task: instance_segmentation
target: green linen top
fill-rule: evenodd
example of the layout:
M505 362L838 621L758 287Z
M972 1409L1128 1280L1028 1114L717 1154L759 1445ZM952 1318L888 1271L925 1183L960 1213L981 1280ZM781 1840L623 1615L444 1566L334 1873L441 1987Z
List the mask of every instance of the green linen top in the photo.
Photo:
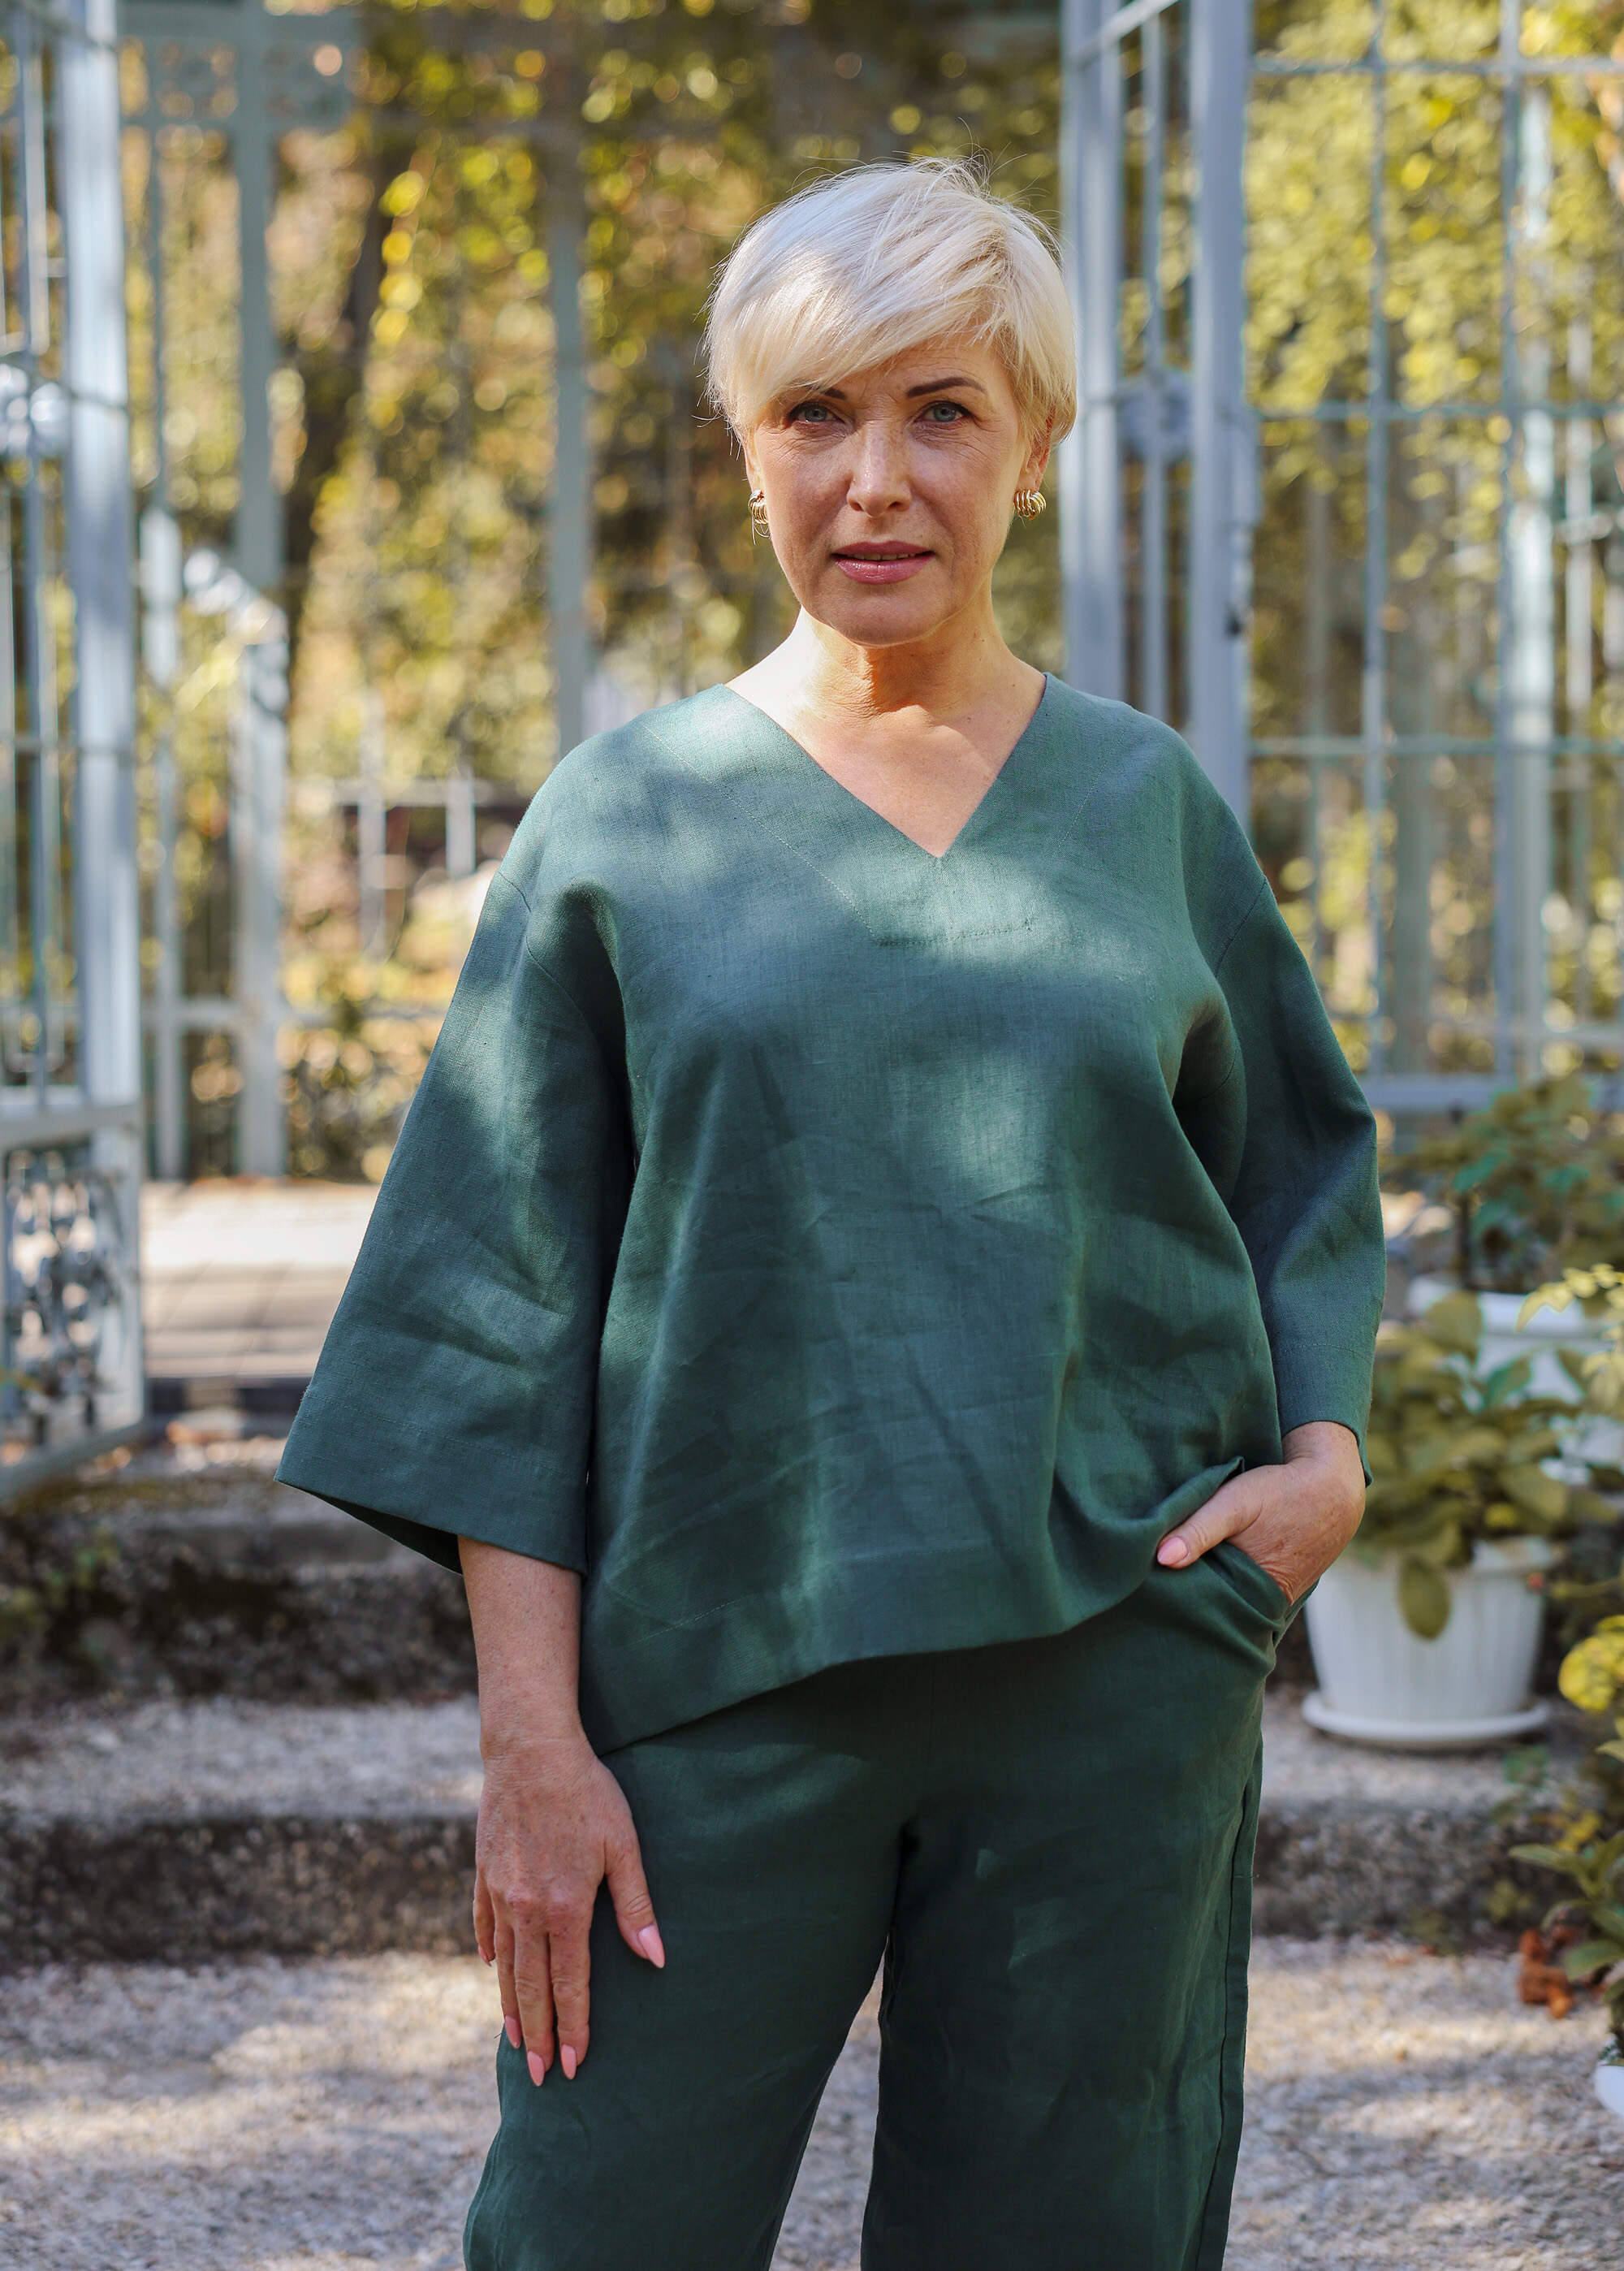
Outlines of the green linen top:
M844 1660L1053 1634L1114 1604L1143 1580L1159 1539L1242 1464L1278 1461L1283 1430L1316 1419L1364 1430L1384 1270L1372 1117L1238 823L1170 729L1052 679L1012 755L950 850L933 857L847 790L743 696L716 688L585 742L549 776L504 858L278 1474L456 1567L458 1533L583 1572L582 1714L605 1750Z

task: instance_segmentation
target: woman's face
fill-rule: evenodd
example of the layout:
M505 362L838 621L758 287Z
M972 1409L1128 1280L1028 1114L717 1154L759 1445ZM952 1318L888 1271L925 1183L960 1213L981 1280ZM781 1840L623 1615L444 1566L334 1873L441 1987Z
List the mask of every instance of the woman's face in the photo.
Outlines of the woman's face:
M799 603L809 615L860 645L883 647L925 638L983 600L1008 532L1015 493L1037 484L1048 457L1047 438L1026 434L1003 363L986 347L949 340L851 376L834 388L779 399L753 433L745 450L753 488L765 492L774 549Z

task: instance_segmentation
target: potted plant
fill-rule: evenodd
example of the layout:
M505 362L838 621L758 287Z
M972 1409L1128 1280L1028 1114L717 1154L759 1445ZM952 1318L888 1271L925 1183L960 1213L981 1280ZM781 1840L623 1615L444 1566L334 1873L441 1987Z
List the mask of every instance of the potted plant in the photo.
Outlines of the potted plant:
M1384 1334L1378 1345L1367 1450L1372 1478L1360 1532L1308 1600L1306 1619L1320 1686L1302 1707L1310 1724L1331 1734L1392 1747L1466 1747L1536 1730L1549 1714L1528 1694L1542 1630L1544 1577L1558 1541L1581 1522L1613 1523L1615 1510L1598 1492L1552 1471L1580 1407L1573 1399L1531 1392L1527 1358L1481 1368L1482 1318L1477 1297L1457 1292L1434 1303L1420 1324Z
M1600 1808L1580 1798L1570 1804L1565 1833L1554 1843L1517 1846L1513 1857L1566 1877L1572 1888L1549 1910L1541 1930L1547 1941L1562 1940L1556 1960L1568 1984L1596 1988L1605 2000L1612 2036L1592 2076L1595 2094L1606 2109L1624 2122L1624 1828L1611 1825L1607 1815L1624 1812L1624 1779L1618 1771L1624 1750L1624 1614L1606 1617L1565 1657L1560 1676L1561 1691L1579 1709L1613 1717L1613 1736L1598 1745L1591 1763L1591 1780L1599 1785Z
M1451 1271L1419 1275L1408 1289L1408 1313L1419 1318L1451 1289L1476 1292L1482 1305L1482 1361L1487 1368L1525 1354L1532 1359L1531 1386L1541 1394L1561 1392L1564 1353L1585 1357L1599 1345L1580 1309L1526 1314L1525 1296L1567 1268L1596 1262L1624 1266L1624 1116L1598 1106L1585 1078L1576 1073L1508 1090L1479 1112L1463 1115L1448 1132L1424 1141L1390 1161L1384 1180L1414 1191L1453 1218ZM1618 1463L1624 1454L1624 1431L1613 1418L1591 1421L1578 1447L1588 1458Z
M1461 1290L1524 1296L1568 1267L1603 1260L1624 1267L1624 1116L1598 1106L1584 1077L1576 1074L1508 1089L1479 1112L1463 1115L1447 1133L1427 1139L1391 1159L1385 1178L1447 1209L1454 1221L1452 1280Z

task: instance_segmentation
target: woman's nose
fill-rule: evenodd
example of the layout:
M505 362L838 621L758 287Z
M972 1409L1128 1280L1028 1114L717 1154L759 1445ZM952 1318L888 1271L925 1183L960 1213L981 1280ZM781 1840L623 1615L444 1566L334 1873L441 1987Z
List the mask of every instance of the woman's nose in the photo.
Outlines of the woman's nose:
M856 454L849 487L849 500L855 509L873 517L908 503L909 495L904 450L899 438L878 422L860 428L856 438Z

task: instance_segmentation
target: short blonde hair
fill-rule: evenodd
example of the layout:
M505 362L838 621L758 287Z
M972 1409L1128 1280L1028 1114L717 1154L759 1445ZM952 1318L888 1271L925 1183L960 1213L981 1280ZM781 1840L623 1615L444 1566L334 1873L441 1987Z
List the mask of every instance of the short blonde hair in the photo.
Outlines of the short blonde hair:
M1038 220L993 195L981 169L964 160L925 159L859 167L819 182L768 212L744 235L718 274L706 336L711 395L741 439L749 435L774 402L797 387L816 390L937 340L968 336L1000 356L1028 430L1059 439L1073 423L1076 406L1075 346L1071 316L1052 236Z

